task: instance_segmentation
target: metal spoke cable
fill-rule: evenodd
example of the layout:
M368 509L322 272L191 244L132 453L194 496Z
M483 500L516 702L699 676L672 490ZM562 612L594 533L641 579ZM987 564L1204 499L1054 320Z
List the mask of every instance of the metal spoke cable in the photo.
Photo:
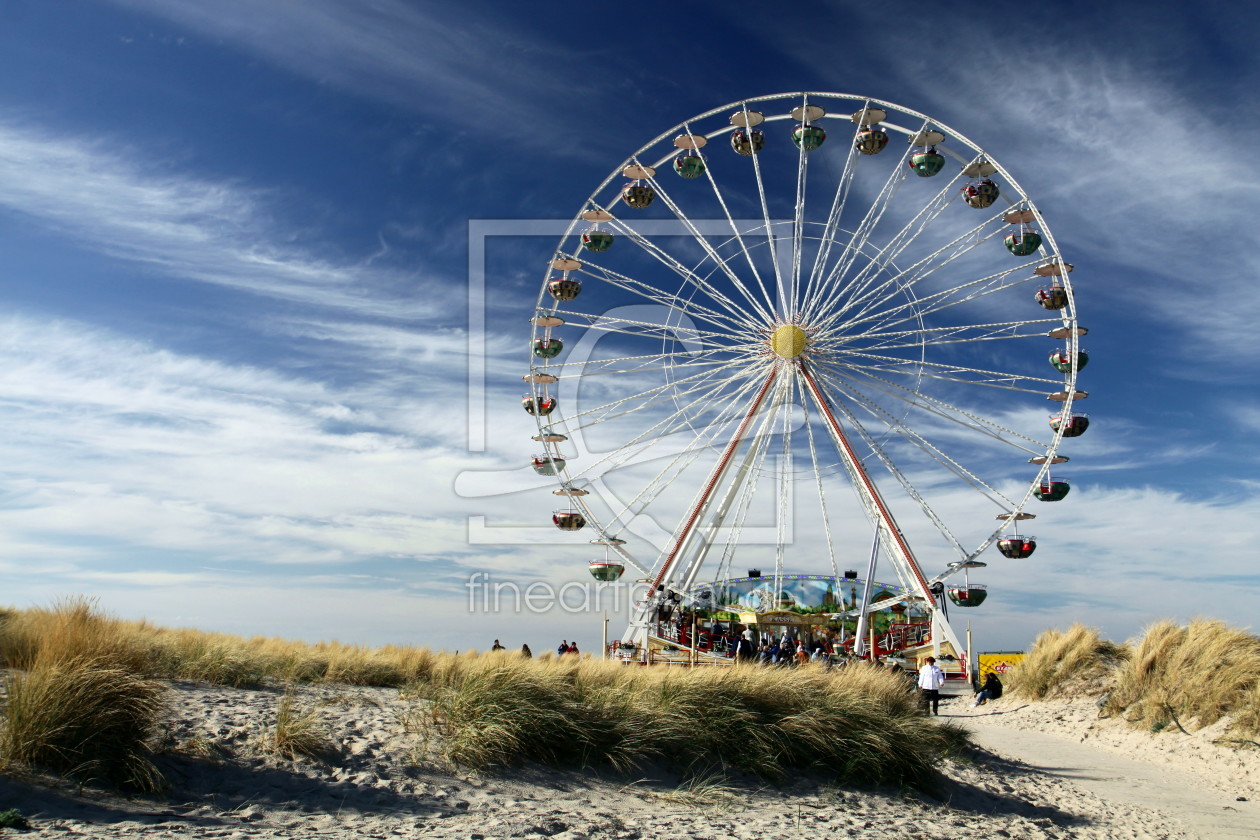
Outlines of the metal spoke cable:
M940 292L916 299L877 313L869 313L870 317L849 321L839 325L840 331L855 332L858 327L865 326L862 332L879 330L916 320L921 320L924 316L938 313L1027 282L1027 278L1011 282L1003 282L1018 269L1011 269L983 277ZM954 300L948 296L967 289L968 295Z
M726 259L722 258L707 239L672 199L668 191L654 178L648 178L649 182L654 186L658 195L675 216L684 226L717 267L759 315L768 321L773 320L771 312L767 310L729 266Z
M773 268L778 296L778 304L771 307L780 317L784 315L777 308L783 303L784 291L782 273L777 254L776 240L771 219L760 163L760 153L755 153L751 155L755 180L762 212L765 223L765 229L771 264Z
M762 475L773 437L772 431L775 420L773 412L766 412L750 444L750 450L745 460L741 474L735 478L741 482L740 494L736 503L736 518L718 566L718 579L730 577L730 566L741 540L746 519L751 509L751 504L756 494L758 477Z
M744 363L739 359L724 366L650 388L646 391L634 394L581 411L567 417L567 421L572 422L580 418L593 418L582 424L583 428L643 410L673 397L670 392L683 384L711 376L723 370L742 367ZM628 410L617 414L610 413L613 409L635 401L635 406Z
M925 327L887 332L868 331L861 334L862 340L872 340L871 344L865 344L859 349L863 352L923 347L992 340L1043 338L1047 336L1045 332L1020 331L1026 328L1044 327L1049 324L1059 324L1058 319L1038 319L982 324L954 324L935 327ZM835 352L846 350L853 339L840 335L835 337L824 336L816 341L819 346Z
M831 269L826 271L825 280L817 284L815 296L807 302L806 308L811 320L816 320L818 307L823 303L822 295L836 280L845 277L864 249L876 227L888 210L908 175L907 167L901 165L906 162L909 151L908 146L874 201ZM874 262L873 258L856 276L833 288L833 293L847 297L851 295L854 284L859 283ZM878 249L877 253L884 253L904 235L907 228L904 228L892 237L884 248ZM925 207L915 218L926 211Z
M929 225L951 206L950 197L953 191L946 187L920 209L856 275L846 281L837 291L836 297L841 303L840 310L845 311L857 305L869 295L869 290L880 274L914 243ZM905 272L896 272L881 285L894 286ZM818 300L818 306L822 305L824 301Z
M637 231L617 217L609 224L625 236L647 254L668 268L687 285L707 295L709 300L721 307L730 319L745 326L753 326L755 322L747 316L745 307L741 307L722 292ZM686 302L690 299L674 296L680 302Z
M872 387L888 396L897 398L914 407L955 423L967 429L978 432L1014 448L1036 455L1044 453L1048 448L1046 444L981 417L960 407L910 388L905 387L866 371L856 370ZM1028 448L1016 442L1013 437L1033 444L1036 448ZM833 370L839 376L845 376L844 370Z
M745 259L764 301L765 306L761 308L770 322L774 320L772 316L773 304L770 294L743 237L743 233L735 222L724 195L710 167L706 166L705 175L731 229L733 237Z
M845 357L845 364L888 373L906 373L902 368L911 367L915 369L907 375L937 376L950 381L986 385L1021 382L1031 382L1055 385L1060 384L1062 380L974 368L958 365L950 365L919 360L877 355L859 350L842 351L836 355ZM965 373L978 374L976 379L953 378L946 375ZM1042 393L1023 388L1017 388L1035 393Z
M819 237L820 245L816 253L806 286L801 307L802 317L810 311L815 295L821 293L815 288L821 286L823 273L839 231L839 227L850 193L856 171L856 162L859 154L854 144L850 142L845 161L829 211L827 220Z
M825 542L827 547L828 559L834 576L839 580L840 572L835 552L835 540L832 532L823 479L825 469L820 460L813 430L813 425L809 410L809 399L804 385L797 377L793 377L798 390L798 400L803 412L808 446L817 490Z
M761 383L751 380L749 385L729 395L714 421L708 425L707 433L698 433L679 450L665 467L658 471L655 477L646 483L641 491L621 508L616 514L615 520L619 520L628 513L636 516L642 514L667 486L704 452L711 448L719 433L738 417L739 410L746 404L744 398L753 393ZM611 454L624 454L627 448L636 444L647 435L640 435L634 441ZM667 439L671 433L663 432L648 447ZM619 462L614 464L614 469L623 465ZM680 410L676 415L681 416L686 410ZM610 460L606 456L603 461Z
M948 471L992 500L1002 509L1008 509L1013 503L1000 491L990 485L922 435L895 418L880 405L867 397L852 385L846 386L844 377L827 372L825 376L832 386L854 403L860 406L874 419L895 433L903 440L917 448ZM960 553L966 554L965 550L888 455L886 451L857 419L847 405L840 403L836 408L845 413L874 454L898 480L907 494L912 497Z
M681 309L690 317L709 323L719 328L747 328L754 325L741 310L736 313L726 312L699 304L690 297L664 291L649 283L600 265L585 264L579 273L596 279L669 309Z

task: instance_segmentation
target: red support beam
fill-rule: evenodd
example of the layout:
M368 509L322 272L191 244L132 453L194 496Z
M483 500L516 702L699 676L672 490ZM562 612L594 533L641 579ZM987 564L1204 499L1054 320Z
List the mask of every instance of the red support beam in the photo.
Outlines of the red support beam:
M701 495L693 507L678 534L671 550L651 586L649 597L654 596L659 586L672 566L682 546L708 501L736 451L778 372L778 365L774 365L736 431L724 450Z
M880 517L894 540L921 588L921 593L933 609L937 606L928 584L900 530L873 482L862 466L847 437L805 362L801 360L798 365L801 374L834 435L844 450L846 456L876 507Z

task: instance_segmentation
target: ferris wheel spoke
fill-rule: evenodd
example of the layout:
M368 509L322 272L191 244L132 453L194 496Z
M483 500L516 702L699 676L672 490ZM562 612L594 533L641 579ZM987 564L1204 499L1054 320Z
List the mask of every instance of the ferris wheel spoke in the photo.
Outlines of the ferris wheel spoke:
M924 316L936 314L1027 283L1033 278L1021 276L1014 280L1009 279L1018 272L1017 268L1002 271L881 311L865 313L865 317L856 317L843 323L840 328L847 331L875 332L913 321L922 321Z
M628 375L632 376L655 372L667 367L672 372L693 368L704 369L731 365L732 360L724 347L722 350L713 350L672 354L657 354L609 359L589 360L577 365L581 376L588 378L605 376ZM633 362L637 363L622 368L615 365L626 365ZM713 358L714 354L722 353L721 357ZM559 366L563 374L565 365Z
M664 490L704 453L711 450L720 434L736 419L759 383L751 380L748 385L729 395L722 405L716 417L703 433L692 432L690 438L681 437L690 429L685 426L672 431L667 427L667 421L686 415L686 408L681 409L669 418L602 459L597 465L610 464L612 470L647 459L650 448L664 449L672 437L676 437L683 442L672 451L658 451L650 457L670 459L644 486L640 492L617 510L613 518L614 522L644 514Z
M616 310L599 314L569 310L555 309L552 314L564 316L567 325L587 327L586 329L640 336L640 338L673 340L677 341L702 340L714 346L730 346L737 341L745 340L746 332L718 321L718 329L704 329L700 327L656 321L645 321L619 314ZM691 320L697 320L696 311L684 311L675 305L672 310L675 319L683 314Z
M868 209L858 227L844 245L834 264L829 266L826 259L821 260L814 270L817 281L804 309L809 323L817 322L822 316L828 303L847 300L854 294L854 288L861 288L867 275L876 264L882 267L893 260L913 239L910 233L915 223L925 217L929 220L934 219L948 203L947 188L941 190L936 199L925 206L870 259L860 272L850 274L851 268L863 254L876 225L891 204L906 178L907 168L899 165L907 160L908 148L882 188L875 203ZM828 242L827 251L829 256L831 247Z
M753 153L751 157L755 183L757 188L759 202L763 217L767 248L774 274L777 296L775 304L772 308L780 317L786 315L779 309L785 305L786 294L784 284L784 280L777 252L777 245L764 182L760 158L760 153Z
M720 206L730 228L734 240L738 245L745 262L757 285L764 307L758 307L768 322L773 322L774 301L745 239L744 234L735 221L727 203L725 195L715 177L711 167L706 167L705 176Z
M833 247L840 230L840 226L857 170L856 163L860 155L854 144L850 143L841 174L838 180L826 221L819 236L820 244L815 254L813 265L808 275L800 309L804 317L812 311L816 297L824 293L825 284L822 279Z
M733 330L746 329L751 323L743 313L732 313L706 306L696 301L694 297L671 293L640 279L618 272L604 266L584 265L581 273L599 280L669 310L676 310L696 320L702 321L719 330Z
M792 378L797 387L797 397L803 413L803 425L805 430L813 476L815 481L828 560L833 575L838 578L840 573L835 550L836 541L831 529L831 521L823 479L826 468L820 458L809 408L810 402L803 382L799 382L799 376Z
M861 305L870 297L879 298L887 288L900 288L897 284L907 272L898 272L880 284L874 285L880 274L910 247L934 220L950 207L955 189L955 180L947 184L931 199L898 231L891 237L886 245L842 286L834 299L842 301L839 311L843 312ZM928 262L949 247L938 250L936 255L930 255L919 263ZM815 315L810 319L816 322L820 318ZM819 300L816 305L821 306L824 302ZM907 271L913 271L913 266Z
M926 346L941 346L985 341L1046 338L1046 332L1042 329L1049 325L1060 325L1059 319L1038 319L984 324L957 324L938 327L882 332L871 331L863 335L864 342L860 347L852 348L840 341L831 342L820 341L819 346L826 350L836 352L870 352L903 349L920 349Z
M967 551L948 526L927 501L923 495L854 413L849 409L844 400L833 400L833 409L839 412L862 440L874 457L880 462L899 485L906 496L913 501L924 515L960 556L965 556ZM919 436L911 436L906 440L922 449L926 444L925 452L948 470L983 492L986 486L965 471L954 461L946 457ZM877 423L893 425L886 426L899 434L909 431L888 416L873 412ZM831 379L824 379L835 391L853 399L855 395L846 393ZM876 407L864 405L868 409Z
M587 428L602 422L606 422L648 409L679 396L678 388L682 385L691 383L693 387L680 393L687 395L706 388L720 388L730 382L744 379L746 375L738 372L732 377L714 382L709 381L719 373L745 369L745 363L740 359L719 367L700 372L684 378L658 385L576 413L566 418L568 423L579 423L578 428Z
M903 270L889 276L878 283L873 282L878 276L877 272L862 275L860 286L848 289L841 304L825 318L817 319L822 325L830 325L843 317L851 321L859 321L872 311L877 311L894 298L903 297L986 242L1001 231L996 229L986 235L983 231L992 224L986 220L923 257ZM940 210L950 206L947 199L937 206L931 218L935 219ZM1019 272L1026 264L1015 264L1004 273ZM938 290L935 294L950 291Z
M1048 445L980 416L974 412L872 373L854 369L852 373L859 373L867 386L899 400L913 408L952 422L964 428L983 435L1011 447L1033 455L1041 455L1048 449ZM839 369L834 366L828 366L828 370L836 377L846 378L846 369ZM1026 446L1018 441L1024 441L1033 446ZM857 377L851 377L856 384Z
M878 402L868 397L854 380L826 372L823 379L835 392L844 396L848 402L860 407L882 428L893 432L902 440L912 445L948 471L987 496L1002 509L1008 509L1012 502L1002 493L928 439L897 418ZM839 400L837 408L858 428L861 435L878 459L905 484L908 493L921 499L921 494L911 488L909 481L896 466L884 447L879 444L866 426L862 424L845 401ZM950 539L962 553L962 545L956 540ZM918 501L925 511L929 510L926 501ZM936 515L932 512L929 517L936 519ZM945 528L942 522L938 527Z
M787 283L787 298L783 304L783 315L785 319L795 319L799 313L798 307L800 294L802 249L805 234L804 227L805 206L808 182L808 172L809 156L803 143L799 150L795 197L793 210L792 247L791 261Z
M738 292L743 299L766 321L772 321L773 317L767 306L772 304L767 298L764 304L729 265L727 260L718 253L708 239L674 201L669 192L656 178L648 179L655 189L657 194L671 211L679 222L685 227L704 252ZM752 265L751 255L745 251L746 256ZM740 246L744 247L741 239ZM731 223L734 229L733 219Z
M768 431L773 423L773 416L767 414L753 439L741 470L736 477L740 484L734 503L735 507L735 516L718 568L718 579L730 576L730 569L755 497L757 485L756 477L763 474L772 436Z
M850 353L837 353L838 358L844 359L843 365L866 371L935 379L963 384L1004 388L1031 393L1044 393L1044 387L1040 389L1034 385L1061 386L1062 378L1054 379L954 365L924 361L920 359L907 359L855 351Z
M857 228L841 251L833 268L828 273L828 277L844 277L863 253L870 238L897 194L908 173L906 168L898 166L892 170L861 220ZM826 288L829 284L824 282L818 285L819 289Z
M696 575L705 564L712 548L725 537L726 545L722 553L725 560L735 532L729 523L732 511L736 514L738 526L742 533L742 521L738 518L747 512L740 507L740 501L754 492L761 476L761 469L778 425L782 406L782 389L780 376L768 400L759 409L761 417L753 434L745 436L747 443L745 454L736 465L719 472L712 488L713 494L695 523L694 539L680 545L677 580L685 589L694 585ZM738 454L738 448L729 452L732 457Z
M688 287L703 294L720 309L710 311L719 312L733 323L750 326L755 323L747 314L746 307L741 306L706 279L687 267L677 259L618 217L609 224L651 257L665 266ZM678 305L693 301L690 296L672 295ZM651 284L635 281L645 287L655 289ZM692 302L690 306L700 306ZM656 290L665 296L664 291ZM609 271L599 266L602 271Z

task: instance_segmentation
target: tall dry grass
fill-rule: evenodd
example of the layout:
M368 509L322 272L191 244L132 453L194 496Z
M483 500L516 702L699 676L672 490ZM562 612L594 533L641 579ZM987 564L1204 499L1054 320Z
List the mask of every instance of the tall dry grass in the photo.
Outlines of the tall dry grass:
M326 681L353 685L398 686L424 679L439 657L427 648L392 646L374 648L330 642L314 644L264 637L249 638L187 629L160 628L143 621L125 621L103 614L90 599L69 599L51 607L0 611L0 667L27 669L38 659L88 657L155 678L192 680L230 687L255 687L267 682L286 683Z
M950 725L938 726L923 715L905 678L863 665L830 672L819 668L771 669L749 666L715 669L639 668L597 661L484 656L464 659L457 666L435 670L428 681L411 687L407 693L427 701L427 710L441 735L448 759L477 769L529 758L560 766L606 765L623 772L662 760L694 775L727 765L774 779L795 770L820 771L841 780L929 786L938 760L965 744L965 732Z
M1197 619L1184 626L1164 619L1147 627L1142 636L1121 646L1101 639L1096 631L1078 624L1066 631L1048 630L1038 637L1020 665L1011 672L1007 686L1014 693L1031 699L1093 695L1102 697L1103 714L1121 717L1134 726L1159 731L1172 726L1189 731L1229 718L1229 731L1244 741L1260 736L1260 637L1216 620Z
M1022 661L1008 676L1007 687L1011 693L1038 700L1052 696L1067 697L1099 692L1100 686L1105 685L1114 670L1129 654L1125 647L1102 639L1097 630L1077 623L1064 632L1056 629L1046 630L1038 636Z
M1136 726L1158 728L1172 725L1205 727L1232 715L1231 730L1251 737L1260 732L1260 637L1229 626L1218 620L1198 619L1183 627L1167 620L1152 624L1134 645L1133 655L1116 673L1114 685L1104 710L1121 715Z
M86 658L37 660L27 671L6 677L6 698L0 713L0 760L63 772L82 779L140 791L156 791L163 786L163 777L150 760L148 746L164 714L164 686L103 660Z
M231 686L322 680L364 685L407 686L404 695L419 698L416 716L425 720L452 762L482 768L530 758L569 768L601 765L625 771L664 761L696 776L731 766L775 779L797 770L821 771L839 780L930 786L937 761L966 743L963 730L925 718L905 678L861 665L831 672L815 667L768 669L752 666L706 669L642 668L573 657L525 659L514 653L449 655L408 647L367 648L330 643L316 645L169 629L111 618L81 599L42 609L7 611L0 617L0 657L12 670L2 743L9 760L91 775L120 785L144 788L161 784L145 757L145 745L161 712L161 691L154 678L191 679ZM297 709L287 696L278 710L272 748L291 756L319 753L323 741L315 714ZM82 710L86 717L44 715L48 709Z

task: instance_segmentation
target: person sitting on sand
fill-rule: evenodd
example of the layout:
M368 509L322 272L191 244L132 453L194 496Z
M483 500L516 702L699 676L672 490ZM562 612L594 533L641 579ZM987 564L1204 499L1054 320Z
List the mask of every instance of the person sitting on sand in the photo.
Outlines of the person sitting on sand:
M567 640L563 640L558 647L556 652L559 656L565 654L568 650L568 644Z
M532 652L528 645L529 644L523 644L521 649L521 653L522 657L527 658L532 658Z
M996 673L991 671L987 675L984 683L981 689L975 696L973 707L985 704L990 699L997 699L1001 697L1003 691L1003 687Z
M576 642L570 642L567 648L566 653L575 655L579 653L578 646L577 648Z
M500 651L505 650L504 645L503 647L498 639L495 639L492 648L493 651Z

